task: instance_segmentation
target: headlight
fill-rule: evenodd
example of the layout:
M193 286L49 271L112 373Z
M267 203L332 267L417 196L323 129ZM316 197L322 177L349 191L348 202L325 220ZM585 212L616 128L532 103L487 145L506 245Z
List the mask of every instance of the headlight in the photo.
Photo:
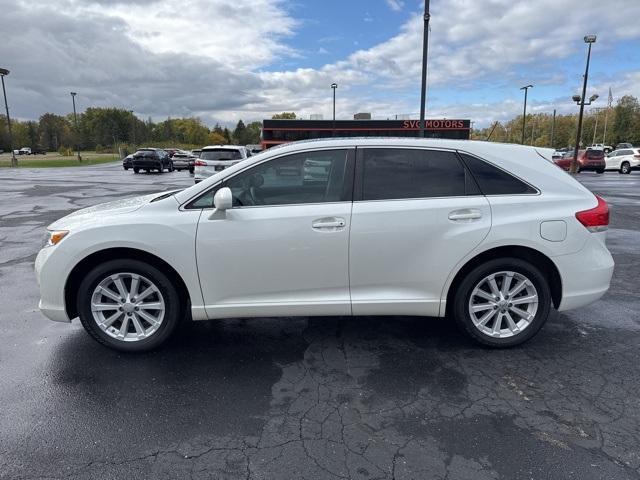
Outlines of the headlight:
M57 230L55 231L47 231L48 236L46 242L45 246L53 246L58 244L62 239L68 235L69 231L63 230Z

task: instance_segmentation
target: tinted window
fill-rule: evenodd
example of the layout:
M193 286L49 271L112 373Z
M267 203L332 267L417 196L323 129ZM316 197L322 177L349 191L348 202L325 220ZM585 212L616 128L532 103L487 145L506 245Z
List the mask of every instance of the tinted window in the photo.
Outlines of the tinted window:
M628 150L623 150L618 154L621 155L633 155L633 150L627 149Z
M472 156L461 154L464 161L467 166L471 171L483 194L488 195L532 194L537 193L535 189L506 172L484 161Z
M266 162L234 176L224 184L232 190L234 206L274 205L331 202L341 201L344 197L345 176L347 165L347 150L331 150L296 154L283 157Z
M203 150L200 154L200 158L204 160L214 160L218 161L229 160L239 160L243 158L239 150L229 149L212 149L208 150Z
M363 162L363 177L362 194L363 200L373 200L415 198L458 196L477 193L474 185L468 182L466 170L454 152L450 152L410 149L364 149L362 154Z

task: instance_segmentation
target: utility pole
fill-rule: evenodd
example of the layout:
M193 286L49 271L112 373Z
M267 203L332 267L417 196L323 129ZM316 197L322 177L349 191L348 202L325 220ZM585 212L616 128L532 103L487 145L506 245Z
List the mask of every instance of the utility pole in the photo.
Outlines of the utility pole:
M605 121L604 126L603 141L603 145L607 144L606 143L607 123L607 119L609 111L611 108L613 100L611 88L609 88L609 93L608 98L607 107L605 111Z
M5 105L7 119L9 139L9 144L11 152L11 167L17 167L17 160L15 156L12 139L12 133L10 117L5 88L4 77L10 73L9 69L0 68L0 78L2 82L2 86Z
M335 136L335 127L336 113L335 115L336 109L336 90L338 86L337 83L333 83L332 82L331 87L333 91L333 117L332 132L332 136Z
M423 139L426 135L425 111L426 101L427 65L428 53L428 39L430 15L429 10L429 0L425 0L424 7L424 16L423 47L422 70L421 96L420 115L420 135Z
M75 102L75 97L77 93L75 92L70 92L70 93L72 97L73 107L74 119L76 139L76 145L77 157L79 162L83 162L80 154L78 136L79 135L77 118Z
M554 139L555 133L556 113L556 109L553 110L553 115L551 133L551 148L556 148L554 147L554 143L555 137Z
M526 114L527 98L528 90L529 88L533 88L533 85L528 85L520 88L520 90L524 90L525 93L524 98L523 116L522 127L522 131L521 144L523 144L524 146L525 138L525 134Z
M592 145L596 143L598 120L601 112L606 111L606 107L598 107L592 109L595 115L595 120L594 131L592 141ZM604 142L603 140L603 144L604 146Z

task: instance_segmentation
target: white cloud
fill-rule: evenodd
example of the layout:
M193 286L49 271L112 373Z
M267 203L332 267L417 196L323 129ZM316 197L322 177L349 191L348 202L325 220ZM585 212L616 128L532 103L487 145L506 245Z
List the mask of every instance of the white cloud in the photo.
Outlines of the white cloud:
M394 11L400 11L403 9L404 5L404 1L400 0L386 0L387 5Z

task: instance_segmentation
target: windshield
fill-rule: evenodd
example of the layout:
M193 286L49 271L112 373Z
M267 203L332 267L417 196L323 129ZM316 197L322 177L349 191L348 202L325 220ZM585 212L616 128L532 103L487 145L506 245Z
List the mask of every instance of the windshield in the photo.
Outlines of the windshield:
M239 150L227 149L216 149L214 150L203 150L200 154L200 158L204 160L240 160L243 158Z

